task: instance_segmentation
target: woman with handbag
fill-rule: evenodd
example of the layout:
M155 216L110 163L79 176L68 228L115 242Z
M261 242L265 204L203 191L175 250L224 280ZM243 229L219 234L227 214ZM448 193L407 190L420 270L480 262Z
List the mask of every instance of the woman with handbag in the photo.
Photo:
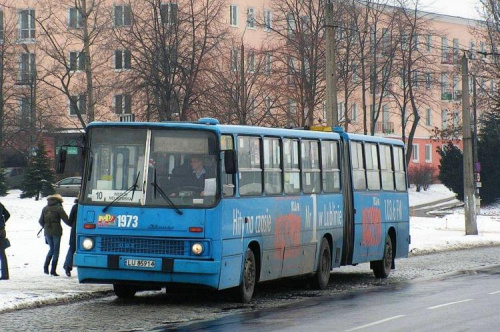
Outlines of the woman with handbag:
M51 276L59 276L56 271L59 255L62 232L61 219L69 226L69 222L68 217L62 205L63 200L60 194L55 194L47 197L48 204L43 209L38 223L43 227L46 242L49 246L49 250L44 265L44 273L49 275L49 264L52 262L50 273Z

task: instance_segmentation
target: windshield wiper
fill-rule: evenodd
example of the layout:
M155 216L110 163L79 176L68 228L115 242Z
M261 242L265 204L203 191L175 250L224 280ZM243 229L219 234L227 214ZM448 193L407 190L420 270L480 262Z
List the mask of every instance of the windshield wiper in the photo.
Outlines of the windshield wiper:
M182 211L177 208L177 207L169 197L165 193L159 185L157 184L156 169L154 171L154 182L151 183L151 185L155 188L154 192L154 196L156 200L156 191L158 191L161 197L166 201L173 207L175 212L180 215L184 214L183 213Z
M118 196L105 207L103 208L102 212L106 212L108 208L118 200L123 197L131 191L132 191L132 196L131 200L133 200L134 195L137 188L137 183L140 175L140 171L139 171L135 180L134 184L130 187L124 192Z

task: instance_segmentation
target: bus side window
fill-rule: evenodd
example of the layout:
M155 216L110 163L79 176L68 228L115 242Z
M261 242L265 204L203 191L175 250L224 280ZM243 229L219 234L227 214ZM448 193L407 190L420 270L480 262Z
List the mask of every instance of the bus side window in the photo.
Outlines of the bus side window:
M368 189L371 190L380 190L381 186L380 181L380 172L378 158L378 149L376 144L370 143L365 143L364 148L365 146L365 158L367 175Z
M264 186L266 194L280 194L283 189L282 180L281 157L281 149L280 142L278 138L269 138L265 137L263 142L264 146Z
M322 155L322 170L323 174L322 178L323 184L323 192L338 192L340 189L340 173L338 161L338 143L333 141L321 141Z
M390 146L386 145L380 145L380 158L382 182L382 189L392 191L394 190L394 174L392 162L392 157L391 150Z
M398 191L405 191L407 190L405 170L404 167L404 157L403 148L401 147L395 147L397 146L393 147L393 155L395 175L396 189Z
M296 194L300 192L300 172L299 163L298 144L298 140L294 139L284 139L283 143L284 155L284 188L286 194Z
M238 139L238 159L239 181L239 187L240 195L258 195L262 194L262 174L260 150L260 137L240 136Z
M352 177L353 182L354 190L366 190L366 178L365 171L363 163L363 157L362 142L351 142L351 161L353 172Z
M303 192L306 193L316 193L320 192L320 185L321 179L320 179L319 156L319 142L311 140L301 140L301 157L302 165L301 163Z
M229 197L234 196L235 192L234 178L234 174L227 174L226 171L224 162L222 162L222 180L221 178L222 183L223 193L222 193L224 197ZM226 149L230 150L234 150L233 137L230 135L223 135L221 138L222 161L224 161L225 153Z

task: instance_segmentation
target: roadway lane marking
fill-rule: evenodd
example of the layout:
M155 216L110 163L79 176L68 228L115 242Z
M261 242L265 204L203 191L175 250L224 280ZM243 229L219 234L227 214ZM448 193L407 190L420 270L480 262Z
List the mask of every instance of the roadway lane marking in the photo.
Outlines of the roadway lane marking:
M364 325L347 330L346 331L346 332L359 330L362 329L380 324L393 320L401 318L405 316L406 315L397 315L399 316L395 316L391 317L378 321Z
M500 291L496 291L496 292L489 293L489 295L493 295L500 294Z
M458 304L466 302L473 301L473 299L467 299L465 300L459 301L447 303L430 307L426 308L430 310L436 309L447 306Z

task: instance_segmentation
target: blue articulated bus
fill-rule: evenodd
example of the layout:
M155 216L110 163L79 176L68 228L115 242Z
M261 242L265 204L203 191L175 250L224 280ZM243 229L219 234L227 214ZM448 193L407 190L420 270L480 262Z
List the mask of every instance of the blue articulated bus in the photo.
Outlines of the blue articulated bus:
M403 142L396 140L347 133L339 129L329 131L267 128L249 126L221 125L216 119L204 118L197 122L141 123L92 123L86 128L84 173L77 225L77 248L75 259L80 283L112 283L117 297L132 297L139 290L168 288L180 284L197 285L219 290L233 288L241 301L250 302L258 282L293 276L305 276L319 290L327 287L332 267L369 262L376 277L386 278L394 266L395 258L408 256L409 242L409 207Z

